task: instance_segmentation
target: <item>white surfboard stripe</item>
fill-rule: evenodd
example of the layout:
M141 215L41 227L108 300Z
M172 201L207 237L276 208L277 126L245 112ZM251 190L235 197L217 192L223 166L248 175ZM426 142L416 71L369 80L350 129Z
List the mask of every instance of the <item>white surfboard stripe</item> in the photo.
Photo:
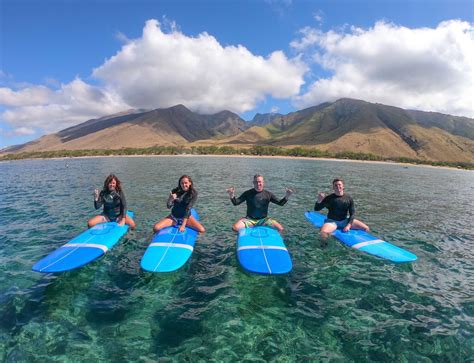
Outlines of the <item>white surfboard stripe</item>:
M356 249L360 249L362 247L366 246L380 243L385 242L385 241L378 239L376 240L374 240L362 242L352 245L351 247Z
M272 271L266 255L265 250L263 243L263 240L260 233L260 229L259 232L260 246L256 246L261 248L265 259L266 264L270 274L272 274Z
M193 247L189 245L185 244L174 243L166 242L154 242L149 245L149 247L174 247L187 249L191 251L193 251Z
M108 250L108 247L100 244L79 243L78 243L72 243L62 246L65 247L76 247L80 248L83 247L96 248L101 249L105 254Z
M280 246L274 246L256 245L251 245L249 246L243 246L238 248L238 251L252 249L274 249L287 251L287 248Z
M173 242L175 238L178 234L178 233L174 234L170 234L173 236L170 242L168 243L167 244L167 248L165 252L163 254L161 258L158 262L153 270L154 271L156 271L164 259L168 251L172 244L173 246Z

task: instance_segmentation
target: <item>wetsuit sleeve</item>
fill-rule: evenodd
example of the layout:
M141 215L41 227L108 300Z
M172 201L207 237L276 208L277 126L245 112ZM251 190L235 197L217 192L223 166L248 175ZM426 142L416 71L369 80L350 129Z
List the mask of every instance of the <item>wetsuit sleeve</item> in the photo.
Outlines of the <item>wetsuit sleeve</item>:
M352 197L350 198L349 211L349 221L348 223L352 224L355 217L355 206Z
M99 195L98 201L94 200L94 207L96 210L100 208L103 204L103 191L101 191Z
M125 195L122 190L121 192L120 190L120 197L121 201L120 206L120 213L119 218L124 218L126 214L127 210L127 204L126 200Z
M191 194L188 201L187 200L185 214L184 218L189 218L191 214L191 210L193 206L197 199L197 191L194 190Z
M270 202L271 202L278 205L282 206L286 204L288 200L286 197L281 198L283 199L278 200L274 194L270 192L268 192L270 195Z
M172 208L174 204L174 200L171 199L171 196L169 196L167 202L167 207L168 209ZM171 193L175 194L179 191L176 188L171 190Z
M243 193L239 198L235 198L235 196L232 198L231 199L232 204L235 206L240 204L247 200L247 191Z
M318 203L316 199L316 202L314 208L315 211L319 211L323 209L325 206L326 208L326 201L327 197L326 197L320 202L322 203Z

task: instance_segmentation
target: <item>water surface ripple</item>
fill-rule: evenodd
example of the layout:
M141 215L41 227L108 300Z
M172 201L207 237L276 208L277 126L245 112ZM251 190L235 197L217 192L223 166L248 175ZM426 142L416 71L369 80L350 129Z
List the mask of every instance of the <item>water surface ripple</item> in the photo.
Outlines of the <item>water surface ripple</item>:
M0 360L8 362L27 361L203 361L301 362L324 361L355 361L461 362L473 360L474 332L474 227L474 173L468 171L397 165L318 160L222 157L138 157L134 158L94 158L0 162L0 219ZM297 190L285 207L271 206L271 214L286 227L284 238L293 258L294 268L289 275L273 277L252 275L240 269L235 256L235 235L229 227L245 212L245 206L233 207L224 189L233 184L239 193L251 187L251 178L254 173L264 174L267 188L281 197L287 185ZM129 206L136 213L137 229L129 233L105 257L80 269L57 275L31 272L34 263L84 230L87 219L94 215L92 193L110 172L116 173L123 182ZM375 234L417 254L420 260L411 264L396 265L352 250L331 239L328 248L321 249L318 234L305 220L304 211L313 209L316 190L330 191L330 182L335 175L346 179L347 190L356 200L357 215L369 224ZM165 202L168 193L183 173L191 175L199 192L197 207L207 231L198 241L192 258L181 270L166 274L153 274L140 270L140 260L152 236L152 224L167 214Z

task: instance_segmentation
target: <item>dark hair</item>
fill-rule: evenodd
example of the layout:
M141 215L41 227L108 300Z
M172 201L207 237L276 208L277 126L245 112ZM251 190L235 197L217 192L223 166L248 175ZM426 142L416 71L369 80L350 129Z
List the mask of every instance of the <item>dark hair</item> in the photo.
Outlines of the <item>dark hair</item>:
M333 178L332 185L333 185L337 182L342 182L344 185L344 181L340 178L335 178L334 180Z
M108 184L113 180L117 181L116 182L116 190L117 192L121 192L121 183L119 179L114 174L110 174L105 180L103 189L104 191L108 191Z
M253 178L253 180L255 180L260 177L264 178L263 177L263 175L259 174L255 174Z
M182 175L179 179L177 188L173 189L173 192L176 193L181 192L179 193L184 193L184 192L181 187L181 180L185 178L187 178L191 184L188 191L185 193L194 193L194 185L192 180L190 176L186 175Z

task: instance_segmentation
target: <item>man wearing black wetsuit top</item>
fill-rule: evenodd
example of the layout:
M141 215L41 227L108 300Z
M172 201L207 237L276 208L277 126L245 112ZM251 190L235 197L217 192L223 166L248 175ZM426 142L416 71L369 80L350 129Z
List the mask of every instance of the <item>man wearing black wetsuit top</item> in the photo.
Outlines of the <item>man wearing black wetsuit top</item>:
M283 231L283 227L275 219L268 217L268 207L270 202L282 206L286 203L293 191L287 187L285 195L281 200L277 199L273 193L264 189L264 180L262 175L256 174L253 180L254 188L246 191L238 198L235 197L235 187L230 187L227 191L234 206L235 205L239 205L245 201L247 205L247 212L246 217L242 218L233 225L233 230L237 231L243 228L248 228L256 226L269 226L277 229L280 233Z
M327 196L322 192L318 192L318 196L315 205L314 210L319 211L324 208L328 209L327 219L321 229L321 235L323 239L323 245L325 245L327 237L338 228L346 232L352 228L355 229L362 229L369 232L369 227L362 222L354 218L355 216L355 208L353 200L351 196L344 193L344 184L343 180L335 178L332 183L334 192Z

